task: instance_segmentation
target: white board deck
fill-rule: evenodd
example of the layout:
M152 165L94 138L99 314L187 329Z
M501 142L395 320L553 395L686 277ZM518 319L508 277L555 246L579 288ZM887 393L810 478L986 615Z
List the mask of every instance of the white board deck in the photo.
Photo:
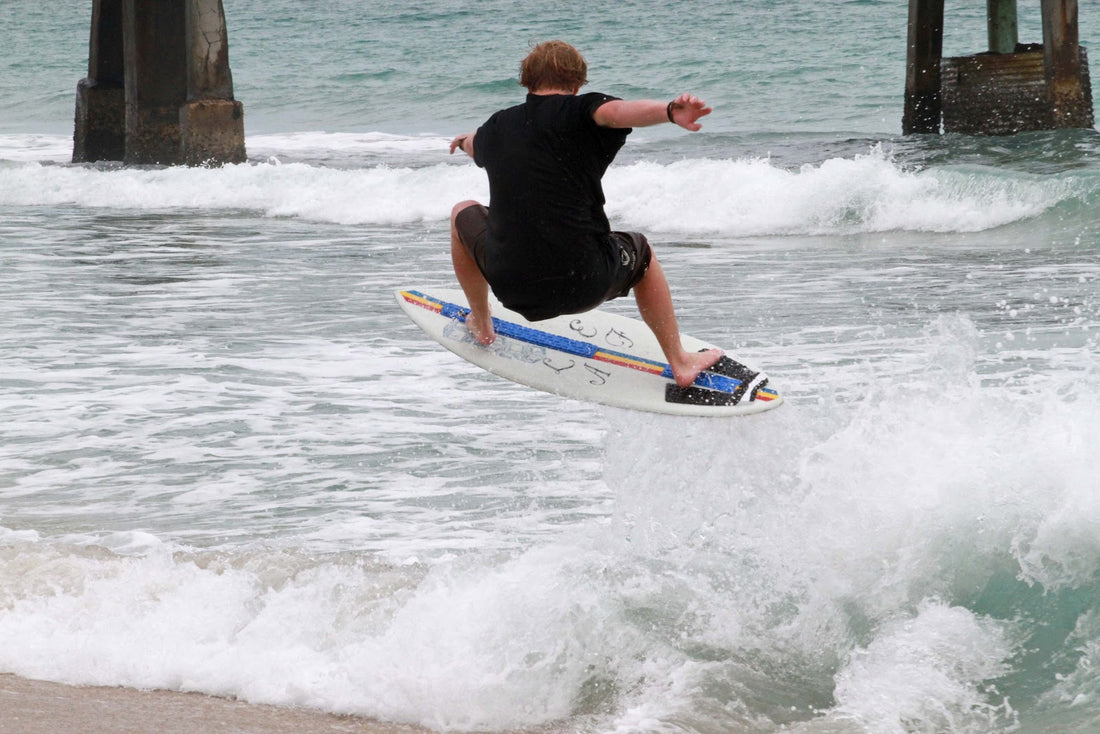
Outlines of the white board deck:
M778 407L783 400L764 374L726 356L717 366L701 374L692 387L678 388L652 331L642 321L598 310L531 323L492 300L496 340L490 347L479 344L464 326L468 306L461 289L420 288L397 289L394 296L404 311L431 338L464 359L492 373L521 384L566 397L618 407L674 415L724 417L752 414ZM712 345L686 335L681 340L688 350L709 349Z

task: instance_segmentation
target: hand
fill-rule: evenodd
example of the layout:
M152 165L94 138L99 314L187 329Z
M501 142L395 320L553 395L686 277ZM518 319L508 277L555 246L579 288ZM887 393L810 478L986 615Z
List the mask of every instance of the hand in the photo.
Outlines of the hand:
M685 92L671 102L671 118L674 123L691 131L697 131L701 129L701 125L696 121L700 118L711 113L712 109L696 96Z
M455 150L460 148L465 152L470 153L466 149L466 140L472 136L465 134L456 137L450 142L449 153L454 154Z

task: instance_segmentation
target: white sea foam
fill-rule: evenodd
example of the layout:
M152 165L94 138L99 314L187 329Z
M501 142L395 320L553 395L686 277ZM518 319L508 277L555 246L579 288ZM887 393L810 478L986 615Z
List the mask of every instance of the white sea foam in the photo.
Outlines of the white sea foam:
M968 598L1005 571L1048 589L1088 587L1100 567L1092 540L1081 535L1085 525L1100 522L1093 502L1078 497L1082 484L1096 485L1080 442L1100 441L1100 411L1088 385L1073 379L1022 396L1009 387L983 390L965 364L976 334L952 328L930 335L927 378L878 383L856 364L833 376L865 386L865 395L853 411L805 405L718 430L685 423L679 435L656 421L630 421L613 427L606 476L617 492L612 538L622 542L621 551L651 559L665 570L638 599L642 608L670 607L670 631L716 653L716 659L761 658L776 666L797 665L837 698L837 709L796 732L987 731L1014 725L1015 713L991 681L1011 670L1026 646L1010 619L995 620L943 602L945 598ZM624 731L656 714L653 707L639 704L624 721ZM655 696L682 720L693 706L672 696ZM720 668L705 675L708 682L753 680ZM652 460L640 466L628 447L640 443L652 447ZM941 358L954 351L957 364ZM1082 669L1081 680L1095 680Z
M1009 671L1008 659L1014 647L1010 636L999 623L981 619L964 609L924 601L913 618L886 623L869 646L853 651L837 678L836 695L838 706L831 718L857 722L861 730L885 734L906 734L917 721L923 730L973 734L1012 729L1016 723L1013 708L988 689L988 682Z
M784 234L842 234L906 230L940 232L975 232L1033 218L1070 197L1086 195L1083 182L1060 178L1003 177L991 169L943 169L909 172L879 152L787 171L766 160L685 160L665 165L649 162L613 166L605 179L609 215L617 226L651 231L739 237ZM250 210L273 216L343 224L396 224L446 220L454 201L489 198L484 173L471 164L446 159L446 139L431 137L405 138L379 135L303 134L261 137L256 146L261 162L215 168L194 168L101 170L93 167L37 164L61 158L57 141L29 147L22 138L0 148L0 160L9 160L0 179L0 205L35 206L68 206L130 210L200 209L209 211ZM387 152L418 153L426 164L416 167L380 163L369 156ZM306 162L330 157L343 162L340 167ZM294 162L280 163L279 156L290 156ZM354 155L366 156L350 167Z
M191 168L101 170L87 167L25 165L8 168L0 181L0 204L19 206L64 206L131 211L200 210L211 212L241 210L256 211L272 217L298 217L313 221L346 224L396 224L446 219L454 202L476 193L478 177L470 168L445 165L419 169L380 166L353 170L319 167L301 163L279 164L263 163L234 165L218 168Z
M372 154L387 154L395 152L405 154L439 154L445 152L448 140L437 136L425 135L412 137L373 132L359 133L338 133L314 131L308 132L256 134L247 137L248 154L262 160L270 156L276 157L288 154L324 157L336 156L350 160Z
M141 531L50 538L24 531L0 534L0 669L70 682L182 689L415 722L441 730L505 729L598 714L613 697L617 713L596 728L611 731L662 731L670 719L692 727L746 725L767 709L761 670L803 682L810 698L836 694L836 707L826 716L807 710L787 714L793 723L813 716L819 731L902 732L910 728L973 733L1012 723L1013 713L987 683L1006 671L1022 645L1012 625L942 601L987 579L1019 548L1020 572L1072 584L1098 571L1093 540L1072 530L1100 523L1095 505L1077 502L1091 471L1079 446L1100 440L1095 396L1077 380L1071 400L1060 385L1040 394L981 387L967 373L968 332L952 328L930 336L929 351L957 350L960 362L915 383L872 385L856 366L834 373L834 380L861 379L870 387L864 403L847 412L796 404L748 423L681 421L609 411L604 478L617 497L609 516L591 518L522 551L470 551L385 564L356 553L304 553L295 543L195 550ZM650 446L645 463L636 461L638 445Z
M67 682L194 690L286 705L301 705L419 723L444 730L503 728L541 723L570 716L575 695L601 659L614 653L615 633L606 628L608 612L560 547L531 552L513 561L487 565L456 562L429 568L385 568L339 557L320 561L294 554L260 551L231 558L173 550L142 533L131 538L113 537L105 544L51 545L14 537L3 548L6 561L0 584L0 669Z
M610 215L649 231L668 231L745 236L784 234L840 234L902 230L938 232L975 232L1034 217L1073 194L1073 186L1059 181L1006 179L989 170L963 170L907 171L879 152L853 158L839 158L793 170L781 169L767 160L686 160L663 166L645 162L609 170L606 181Z

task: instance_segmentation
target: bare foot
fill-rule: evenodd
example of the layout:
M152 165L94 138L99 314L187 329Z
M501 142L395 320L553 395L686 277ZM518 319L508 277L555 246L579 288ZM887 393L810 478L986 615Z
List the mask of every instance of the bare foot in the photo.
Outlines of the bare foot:
M484 346L490 346L495 340L496 336L492 321L491 314L486 313L484 317L477 315L472 310L467 313L465 323L468 330L474 337L476 341Z
M688 387L693 383L700 373L712 366L724 355L724 351L720 349L711 349L700 352L693 352L683 351L681 356L676 363L670 363L674 378L679 387Z

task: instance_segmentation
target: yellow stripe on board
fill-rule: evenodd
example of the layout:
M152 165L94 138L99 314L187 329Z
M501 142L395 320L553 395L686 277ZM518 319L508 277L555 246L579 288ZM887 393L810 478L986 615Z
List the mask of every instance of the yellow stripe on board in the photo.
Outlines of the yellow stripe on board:
M402 295L406 301L438 313L441 311L442 306L437 302L420 295L407 291L401 291Z
M778 396L778 392L770 388L764 387L757 391L755 399L767 402L776 399Z
M659 375L663 373L665 369L665 365L647 360L631 358L623 355L613 354L602 351L598 351L592 356L596 360L618 365L637 370Z

